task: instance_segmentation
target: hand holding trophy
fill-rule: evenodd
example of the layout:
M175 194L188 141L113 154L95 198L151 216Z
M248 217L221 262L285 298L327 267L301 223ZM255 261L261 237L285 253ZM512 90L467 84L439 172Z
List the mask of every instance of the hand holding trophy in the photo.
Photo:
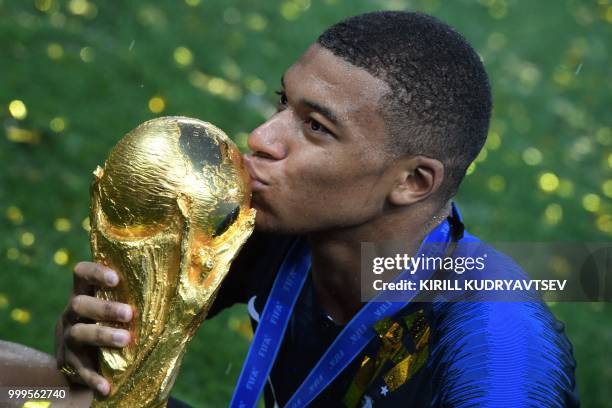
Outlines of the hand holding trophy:
M114 325L130 331L132 342L123 349L102 348L100 355L101 373L112 383L109 397L95 399L93 407L156 407L165 406L188 343L204 319L231 264L241 247L253 231L255 212L250 206L249 176L242 165L240 153L235 145L221 130L206 122L183 117L165 117L146 122L128 134L113 148L103 168L96 168L91 189L91 247L94 260L116 270L120 276L119 284L111 289L101 289L96 293L99 298L130 304L134 309L134 317L130 323Z

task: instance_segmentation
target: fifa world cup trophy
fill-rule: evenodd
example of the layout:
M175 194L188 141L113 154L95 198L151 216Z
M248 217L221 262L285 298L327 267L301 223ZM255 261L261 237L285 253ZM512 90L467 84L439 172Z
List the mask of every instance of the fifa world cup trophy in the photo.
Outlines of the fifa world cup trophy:
M255 210L250 208L249 178L237 147L221 130L206 122L184 117L165 117L146 122L129 133L113 148L103 168L96 168L91 189L91 247L94 260L116 270L120 276L120 282L115 288L98 290L97 297L130 304L134 310L134 318L130 323L115 325L130 330L132 342L123 349L103 348L100 354L100 371L112 383L109 397L98 397L94 402L94 407L162 407L166 404L188 343L204 319L232 262L254 228Z

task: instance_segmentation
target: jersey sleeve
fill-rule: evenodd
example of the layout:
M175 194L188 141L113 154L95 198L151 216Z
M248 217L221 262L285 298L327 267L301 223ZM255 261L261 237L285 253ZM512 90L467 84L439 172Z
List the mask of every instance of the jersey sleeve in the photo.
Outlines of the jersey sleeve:
M537 300L516 302L465 302L434 305L435 315L432 343L431 365L434 395L432 407L579 407L575 381L575 364L571 344L565 335L563 323L556 320L545 304Z

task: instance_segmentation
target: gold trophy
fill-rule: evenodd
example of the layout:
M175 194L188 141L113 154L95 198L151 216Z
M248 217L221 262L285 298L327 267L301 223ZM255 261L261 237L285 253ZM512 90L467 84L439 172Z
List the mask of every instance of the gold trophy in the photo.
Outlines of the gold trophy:
M131 304L135 312L132 322L115 326L130 330L132 342L123 349L102 348L100 355L101 373L112 383L109 397L96 397L93 407L165 407L187 345L204 319L232 262L254 228L255 210L250 208L249 176L244 167L237 147L222 131L209 123L185 117L166 117L147 121L129 133L113 148L103 168L96 168L91 189L91 248L94 260L116 270L121 278L116 288L99 290L96 295L100 298Z

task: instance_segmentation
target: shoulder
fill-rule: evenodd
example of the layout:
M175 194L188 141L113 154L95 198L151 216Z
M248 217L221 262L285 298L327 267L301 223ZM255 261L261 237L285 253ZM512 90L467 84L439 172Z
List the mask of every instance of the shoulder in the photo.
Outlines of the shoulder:
M564 332L564 325L553 316L546 304L531 295L524 299L512 301L468 301L452 303L433 303L431 311L431 352L430 367L435 385L437 405L454 407L473 406L525 406L540 405L556 407L578 406L575 390L575 363L571 345ZM524 276L524 272L512 259L485 244L479 244L477 253L488 253L491 260L490 265L496 272L508 276Z

